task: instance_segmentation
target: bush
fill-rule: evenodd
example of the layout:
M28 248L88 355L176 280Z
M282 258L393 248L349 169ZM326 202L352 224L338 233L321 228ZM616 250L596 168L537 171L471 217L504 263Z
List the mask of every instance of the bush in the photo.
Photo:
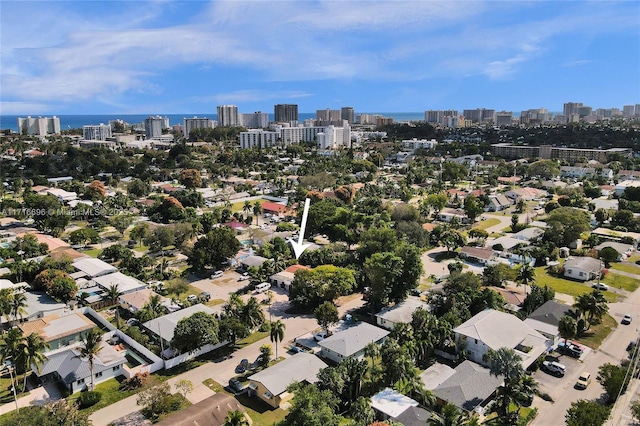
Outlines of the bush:
M140 388L146 383L149 377L148 371L143 373L137 373L130 378L123 381L120 386L120 390L132 390Z
M261 332L266 332L270 331L271 325L270 327L270 323L265 321L260 325L259 330Z
M89 391L81 393L81 394L77 401L78 405L80 409L84 409L90 407L94 405L100 401L102 397L102 393L95 391Z

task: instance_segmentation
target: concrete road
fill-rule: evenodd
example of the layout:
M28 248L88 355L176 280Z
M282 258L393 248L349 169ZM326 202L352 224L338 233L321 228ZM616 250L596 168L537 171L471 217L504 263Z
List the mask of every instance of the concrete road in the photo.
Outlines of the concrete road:
M576 362L566 357L560 362L568 366L568 372L563 379L559 379L558 386L545 386L541 390L549 393L555 399L554 403L547 402L536 397L533 405L539 409L539 414L531 424L542 426L564 424L564 417L571 404L579 399L594 400L600 398L605 394L603 389L596 379L599 366L607 363L618 364L627 357L626 348L629 342L638 338L640 329L640 289L636 291L623 301L609 305L609 314L618 321L618 325L604 341L599 348L593 348L592 353L586 356L581 368L570 367ZM623 416L628 415L628 404L637 398L626 398L627 407L623 406L624 402L618 405L613 414L616 417L611 425L626 425L630 422ZM592 382L586 390L579 390L572 388L581 371L589 371L592 375ZM620 325L620 321L625 314L631 314L633 318L631 325ZM628 393L633 393L636 388L629 389ZM538 371L536 378L541 374L546 374ZM547 380L542 380L543 384Z

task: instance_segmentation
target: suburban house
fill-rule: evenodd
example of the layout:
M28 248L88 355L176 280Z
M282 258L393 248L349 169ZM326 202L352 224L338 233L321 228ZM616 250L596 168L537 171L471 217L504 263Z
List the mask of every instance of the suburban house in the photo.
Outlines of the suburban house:
M613 248L618 254L618 261L623 261L633 253L635 249L633 245L616 242L607 241L600 244L594 247L599 253L603 249L607 247Z
M590 257L576 257L572 258L568 258L563 265L564 275L566 277L582 281L592 280L597 278L603 268L603 263L598 259Z
M27 304L26 308L27 314L23 316L23 319L30 320L43 317L49 315L62 314L68 311L69 307L64 303L58 302L44 292L25 292L26 304Z
M244 270L249 270L247 269L251 267L260 268L265 261L267 261L267 259L261 256L255 255L249 255L239 260L239 262L241 266Z
M313 383L317 382L317 374L328 365L314 355L304 352L300 352L249 377L249 390L272 407L276 408L293 398L293 394L287 391L287 387L294 382L302 382Z
M284 270L270 276L268 281L274 286L282 288L289 291L292 284L295 276L295 272L300 269L305 269L307 270L312 269L307 266L301 265L291 265Z
M455 218L461 223L469 222L465 212L461 209L445 208L437 215L440 221L449 223Z
M215 315L216 311L206 305L200 304L196 304L181 310L153 319L142 324L147 331L158 338L164 350L162 354L165 357L171 357L176 355L175 351L171 346L171 342L174 336L174 332L177 325L180 320L187 318L197 312L204 312L211 315ZM215 345L205 345L198 354L210 351L222 345L222 342Z
M489 204L485 207L485 211L495 212L504 210L511 206L512 202L509 198L502 194L498 194L496 195L491 195L487 198L489 198Z
M124 274L120 272L116 272L92 278L94 279L92 280L99 286L106 290L115 284L120 294L125 294L134 292L148 287L145 283L133 277Z
M411 323L413 313L418 309L422 309L426 311L430 311L429 305L423 301L412 298L408 298L392 306L383 308L376 316L376 324L379 326L388 330L392 330L396 324L402 323L407 324Z
M556 341L559 336L558 325L562 317L568 313L571 308L570 306L560 303L555 300L549 300L529 315L524 321L527 324L539 332L546 337L551 340L551 345L555 346Z
M263 203L262 204L262 209L265 214L269 214L279 216L285 213L287 209L287 206L283 204L272 202L265 202Z
M123 309L127 310L133 314L135 314L141 310L149 301L152 296L156 295L158 294L148 288L144 288L130 293L122 294L118 299L118 303ZM160 296L162 303L168 300L161 296Z
M522 230L512 235L512 238L523 241L531 241L539 237L544 234L544 230L536 227L529 227Z
M371 397L371 406L376 413L378 418L385 420L392 419L397 421L406 412L408 420L412 417L422 417L420 425L424 425L427 420L431 417L431 413L418 407L419 402L391 388L386 388ZM416 413L412 409L420 410ZM406 423L401 424L406 425Z
M72 264L78 271L83 272L86 276L94 278L94 277L98 277L112 273L117 272L117 268L112 265L99 259L95 258L87 257L89 258L83 258L76 261Z
M370 343L382 344L390 331L362 322L357 325L336 333L326 338L317 344L321 347L320 356L338 363L348 357L353 357L359 359L364 358L364 349Z
M25 322L18 325L18 326L25 336L35 332L42 337L46 343L50 344L50 349L53 350L76 343L81 341L88 331L96 327L96 324L80 312L72 312L65 315L55 314Z
M222 426L228 414L233 411L240 411L247 417L246 409L233 397L224 393L217 393L187 408L171 414L155 425L158 426L195 426L199 425L216 426Z
M469 262L483 264L481 265L486 265L495 258L495 254L494 250L489 248L479 247L463 246L460 252L460 257L469 261Z
M42 382L52 380L57 381L72 393L86 389L91 383L91 372L88 361L80 357L79 345L67 347L44 354L46 359L39 372L34 367L33 372ZM123 374L123 366L127 361L124 351L117 350L103 340L101 349L95 357L93 369L94 384L98 384L112 378Z
M496 350L503 347L513 349L522 359L522 364L525 369L530 365L543 353L547 350L547 338L512 314L505 313L491 309L487 309L477 314L453 330L454 332L457 351L466 350L469 359L484 366L484 355L491 349Z
M447 377L436 387L431 389L438 402L443 405L447 403L451 403L460 409L469 412L476 412L483 413L484 409L494 396L496 389L503 383L503 378L492 375L489 369L468 360L466 360L456 367L451 375L450 371L446 373Z
M520 200L529 201L539 198L545 197L548 192L534 188L526 187L524 188L518 188L505 192L505 196L511 199L514 203L518 203Z

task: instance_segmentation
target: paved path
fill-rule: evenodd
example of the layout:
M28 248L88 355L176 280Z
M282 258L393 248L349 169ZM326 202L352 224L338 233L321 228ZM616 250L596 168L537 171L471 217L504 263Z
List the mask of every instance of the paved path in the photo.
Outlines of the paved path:
M28 407L32 405L42 405L60 399L61 395L56 385L52 383L48 383L43 386L32 389L30 389L28 395L20 397L20 394L16 395L18 396L17 404L19 408ZM8 413L16 409L16 405L14 401L0 406L0 415Z

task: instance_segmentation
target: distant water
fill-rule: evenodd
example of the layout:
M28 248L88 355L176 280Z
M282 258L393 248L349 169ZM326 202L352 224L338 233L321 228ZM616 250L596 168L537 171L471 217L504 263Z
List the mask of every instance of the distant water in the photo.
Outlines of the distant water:
M120 119L130 124L141 123L151 115L155 116L168 117L170 125L183 124L183 118L191 118L195 116L202 118L208 118L217 120L217 114L197 113L199 114L111 114L89 115L56 115L60 120L61 130L72 128L81 128L85 125L91 125L108 124L109 121ZM367 114L378 114L388 117L392 117L396 121L413 121L424 120L424 112L389 112L385 113L364 113ZM18 133L18 128L17 121L18 117L26 118L28 114L23 115L0 115L0 130L9 129ZM299 121L315 118L316 113L299 113ZM274 119L273 114L269 114L270 120ZM54 115L43 115L43 117L51 117ZM32 117L37 117L37 115L32 115Z

